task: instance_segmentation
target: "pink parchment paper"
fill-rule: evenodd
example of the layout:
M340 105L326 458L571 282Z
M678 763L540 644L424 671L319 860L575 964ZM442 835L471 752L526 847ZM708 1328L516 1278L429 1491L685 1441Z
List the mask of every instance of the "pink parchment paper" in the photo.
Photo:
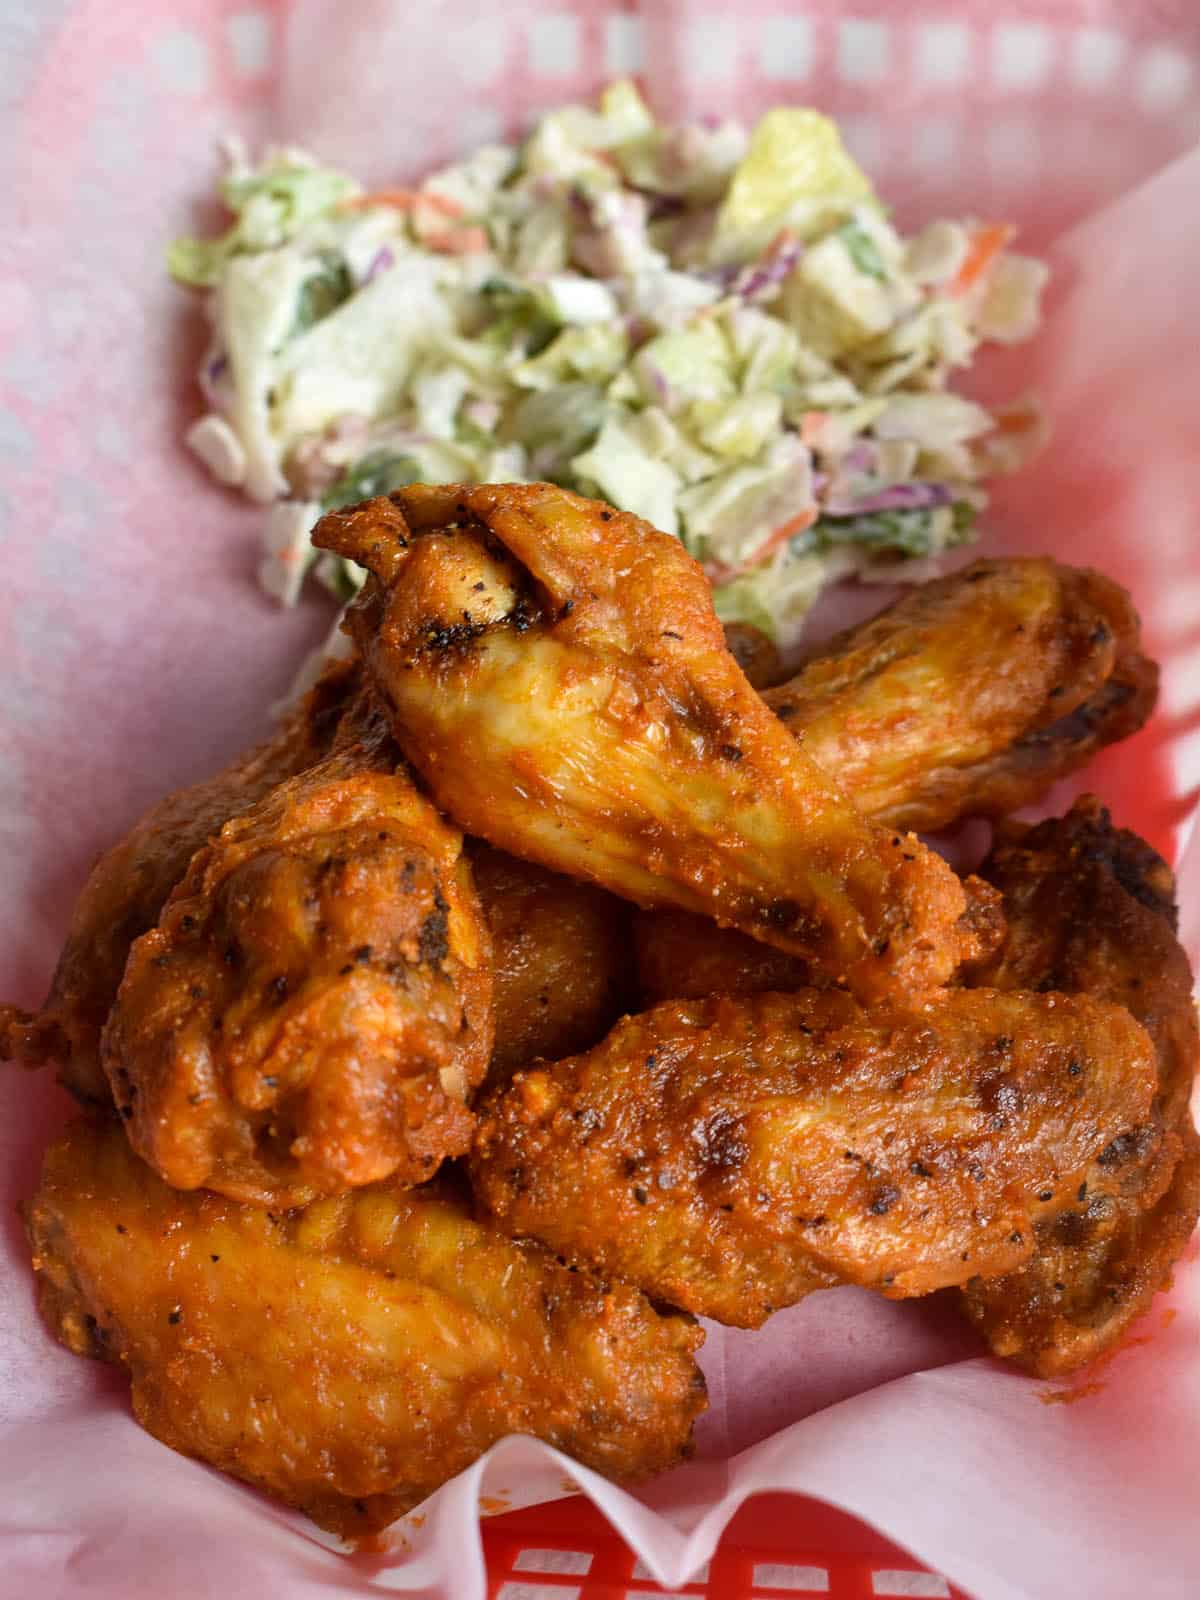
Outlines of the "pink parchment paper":
M1033 470L1003 485L988 523L990 549L1042 550L1105 567L1131 586L1167 672L1157 724L1097 764L1085 779L1164 849L1182 853L1184 928L1200 947L1200 838L1187 849L1200 767L1200 413L1195 374L1200 315L1200 118L1200 13L1190 0L903 4L645 4L340 4L196 0L122 7L95 0L0 3L0 504L5 556L0 606L0 994L34 1004L43 993L71 903L90 862L161 791L206 773L257 734L301 654L329 625L319 598L280 614L252 586L257 514L207 483L178 445L203 330L161 271L161 241L204 218L216 134L298 139L376 180L411 175L623 70L638 70L663 109L694 114L809 100L835 112L905 224L943 212L1013 217L1056 266L1050 326L1037 347L1014 352L981 381L1040 390L1056 416L1056 444ZM54 1348L37 1322L15 1204L31 1191L41 1150L70 1108L46 1076L0 1073L0 1594L73 1597L415 1594L483 1595L476 1517L480 1492L517 1506L561 1493L570 1478L602 1506L664 1584L679 1584L706 1558L737 1503L759 1489L800 1489L862 1515L983 1600L1193 1596L1200 1588L1200 1273L1193 1260L1085 1401L1044 1405L1046 1389L986 1359L944 1304L892 1305L848 1289L814 1297L754 1335L712 1328L703 1358L712 1398L696 1463L632 1497L527 1440L509 1440L436 1496L387 1557L343 1557L304 1522L150 1440L130 1420L123 1381Z

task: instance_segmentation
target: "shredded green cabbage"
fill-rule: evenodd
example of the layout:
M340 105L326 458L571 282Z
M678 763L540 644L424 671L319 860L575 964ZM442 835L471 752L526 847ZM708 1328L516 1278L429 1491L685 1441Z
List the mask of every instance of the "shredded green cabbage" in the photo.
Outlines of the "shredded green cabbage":
M721 615L755 623L788 646L823 586L851 572L901 572L967 539L990 473L1015 466L1044 432L1028 402L1000 418L951 389L985 337L1008 343L1034 332L1045 268L1003 249L963 277L981 224L939 219L908 240L899 234L830 120L811 108L776 108L748 134L735 124L669 126L656 121L632 82L606 89L597 108L572 104L543 117L521 146L487 146L413 189L365 193L355 180L294 149L272 149L254 166L236 149L221 188L231 225L216 239L177 239L167 257L173 276L208 293L214 340L201 373L211 421L191 433L216 469L255 498L298 508L272 525L268 551L297 548L315 508L343 505L412 481L546 479L602 496L679 536L710 573ZM360 575L324 556L315 574L343 595ZM286 583L268 560L272 590L289 603L297 590L293 553Z

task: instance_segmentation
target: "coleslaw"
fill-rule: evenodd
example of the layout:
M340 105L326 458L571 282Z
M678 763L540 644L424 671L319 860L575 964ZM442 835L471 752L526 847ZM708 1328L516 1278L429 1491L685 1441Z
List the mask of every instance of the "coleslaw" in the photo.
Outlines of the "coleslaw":
M773 109L747 134L736 122L660 125L631 82L617 82L594 109L574 104L545 116L522 145L489 145L417 186L370 191L295 148L271 148L256 165L231 140L221 194L234 219L220 238L176 240L167 263L177 280L203 290L213 336L199 375L207 407L187 441L218 479L267 504L262 584L285 604L294 603L309 572L346 600L363 580L360 569L312 549L308 536L321 511L413 482L547 480L606 499L679 537L709 573L721 617L754 623L787 649L820 591L834 579L926 577L930 560L969 539L991 474L1016 468L1042 440L1043 420L1030 400L991 412L948 387L983 342L1017 343L1035 332L1046 267L1009 249L1011 226L936 220L910 239L900 236L830 120L810 109Z

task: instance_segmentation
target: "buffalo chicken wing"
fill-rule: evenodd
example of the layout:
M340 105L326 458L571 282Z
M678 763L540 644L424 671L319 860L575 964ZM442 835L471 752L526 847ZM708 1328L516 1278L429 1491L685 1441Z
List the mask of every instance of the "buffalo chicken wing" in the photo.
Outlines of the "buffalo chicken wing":
M1131 1139L1122 1183L1115 1194L1080 1188L1072 1208L1038 1226L1036 1255L1020 1270L993 1281L971 1283L964 1294L965 1310L996 1352L1046 1377L1075 1370L1112 1347L1164 1286L1194 1227L1200 1207L1200 1144L1192 1126L1189 1103L1198 1057L1198 1029L1189 963L1174 934L1174 883L1168 866L1136 835L1114 828L1099 802L1085 797L1066 816L1029 828L1011 825L983 869L1004 893L1009 930L1000 951L972 980L1007 989L1061 989L1119 1003L1143 1025L1155 1046L1159 1081L1152 1123Z
M636 519L544 484L437 488L416 486L323 518L313 542L361 562L372 573L347 621L375 683L394 711L396 737L440 804L460 826L504 849L594 882L640 904L700 911L809 962L866 997L934 989L979 949L962 883L915 838L865 820L796 744L751 688L725 647L703 573L677 542Z
M478 1198L507 1232L539 1239L565 1258L630 1280L655 1298L736 1326L752 1326L816 1288L849 1281L898 1297L916 1295L1015 1267L1031 1256L1034 1222L1063 1210L1082 1182L1101 1187L1118 1181L1120 1162L1106 1166L1110 1149L1147 1118L1155 1088L1153 1051L1144 1030L1119 1006L1073 997L956 990L922 1004L861 1007L845 992L811 991L670 1003L619 1023L603 1044L585 1055L523 1074L483 1104L471 1168Z
M863 811L893 826L933 831L971 815L998 816L1035 801L1060 777L1084 764L1101 746L1133 734L1149 717L1156 695L1158 669L1139 652L1139 621L1126 592L1107 577L1042 558L979 561L959 573L918 586L874 619L834 638L788 683L767 691L763 697L820 767L834 775Z
M415 788L380 717L363 695L325 760L270 792L197 853L154 929L136 941L103 1040L104 1064L133 1145L169 1182L180 1188L208 1187L250 1202L284 1207L394 1174L409 1184L430 1177L442 1159L466 1150L473 1122L464 1102L486 1072L492 1041L490 946L459 835Z
M164 1443L265 1489L342 1535L365 1534L388 1524L510 1432L540 1437L614 1479L635 1479L666 1469L688 1452L692 1422L704 1407L704 1382L692 1358L703 1334L688 1318L658 1315L635 1289L570 1271L536 1246L519 1246L471 1219L462 1195L442 1180L408 1191L390 1180L289 1213L271 1213L211 1194L173 1191L133 1154L115 1123L103 1129L80 1121L49 1152L27 1219L42 1312L55 1336L76 1353L113 1361L129 1372L137 1420Z

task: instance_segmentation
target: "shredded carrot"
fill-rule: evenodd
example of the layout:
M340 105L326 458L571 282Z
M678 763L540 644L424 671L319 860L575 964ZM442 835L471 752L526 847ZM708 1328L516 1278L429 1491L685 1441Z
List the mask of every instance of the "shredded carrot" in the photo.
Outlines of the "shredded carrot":
M812 525L817 520L817 510L809 509L777 526L748 557L733 566L712 562L705 564L706 573L714 584L725 583L756 568L772 556L789 539Z
M383 188L349 199L341 203L344 210L361 210L382 206L402 210L413 210L419 207L427 208L444 216L456 218L463 215L463 207L456 201L441 194L402 188Z
M458 218L463 216L465 209L461 203L448 196L435 192L423 191L417 196L420 204L449 218Z
M397 188L388 188L370 192L341 201L341 209L352 211L362 210L383 206L399 209L412 209L417 199L416 191Z
M822 411L814 410L805 412L801 419L800 437L802 442L807 446L811 447L817 443L821 430L828 419L829 413Z
M487 231L481 225L452 229L435 230L423 235L422 242L437 253L457 254L476 253L488 249L490 241Z
M973 233L965 258L958 272L947 287L947 293L955 298L964 295L981 279L1015 233L1014 225L1003 223L983 225Z
M816 509L810 508L779 525L758 548L749 559L750 566L757 566L773 554L792 536L805 530L815 522L817 515Z

